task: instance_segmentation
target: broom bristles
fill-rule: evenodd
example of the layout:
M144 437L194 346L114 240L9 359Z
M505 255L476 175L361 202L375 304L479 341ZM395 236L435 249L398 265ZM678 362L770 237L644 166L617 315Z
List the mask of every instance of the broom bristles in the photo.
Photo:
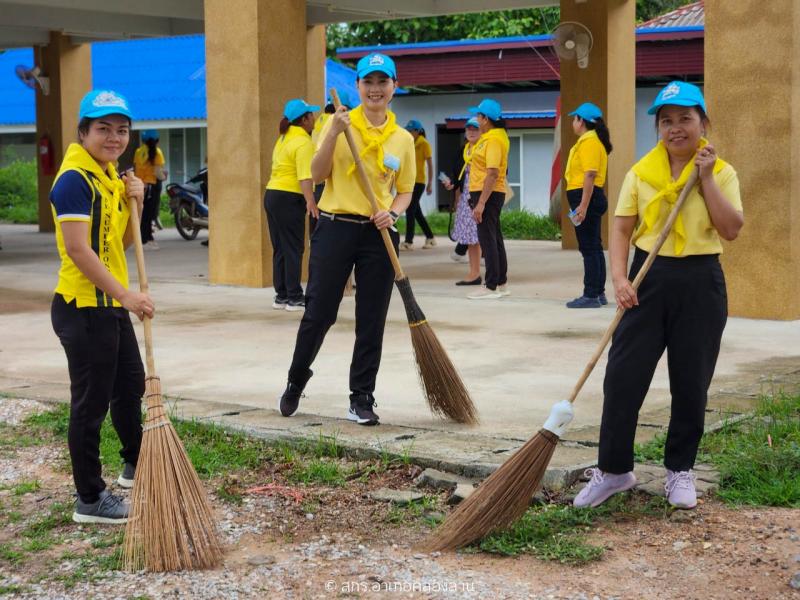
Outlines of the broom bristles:
M132 571L143 569L154 572L212 568L222 563L222 553L213 516L205 491L163 406L159 379L151 375L146 381L147 415L131 498L130 514L125 533L122 562L125 570Z
M542 429L494 472L467 498L463 500L432 536L423 545L423 550L430 551L453 549L466 545L482 538L493 531L506 527L523 515L529 506L532 497L539 488L558 441L559 437L547 430Z
M474 425L478 423L477 411L467 390L459 374L415 299L408 278L404 277L395 281L403 301L410 328L412 345L418 372L431 412L451 419L459 423Z

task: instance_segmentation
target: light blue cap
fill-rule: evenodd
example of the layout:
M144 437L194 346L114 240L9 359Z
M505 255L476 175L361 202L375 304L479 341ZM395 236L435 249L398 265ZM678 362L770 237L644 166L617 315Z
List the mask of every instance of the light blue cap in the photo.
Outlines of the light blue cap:
M479 129L480 125L475 117L471 117L471 118L467 120L465 124L465 128L470 127L474 128Z
M141 136L142 141L153 140L159 139L159 134L157 130L152 129L149 129L142 131Z
M493 121L500 120L502 113L502 109L500 103L492 99L487 99L482 100L478 106L469 108L469 112L473 114L482 114L489 119Z
M97 118L113 114L119 114L133 120L127 99L122 95L117 92L109 90L93 90L86 94L81 101L79 109L79 120L85 118Z
M602 110L593 103L587 102L582 104L576 109L568 114L571 116L577 116L584 120L594 124L597 119L603 117Z
M425 129L420 121L415 119L411 119L406 123L405 128L406 130L421 131Z
M359 59L356 69L358 79L362 79L371 73L376 72L382 73L396 80L396 67L394 61L388 56L378 53L371 53Z
M666 105L688 106L698 106L706 113L706 104L702 92L699 87L690 83L679 81L672 81L660 91L650 108L648 110L648 114L652 115L657 113L659 108Z
M316 111L320 109L320 107L315 105L310 105L302 99L297 98L288 101L285 106L284 111L284 115L290 122L293 121L307 113Z

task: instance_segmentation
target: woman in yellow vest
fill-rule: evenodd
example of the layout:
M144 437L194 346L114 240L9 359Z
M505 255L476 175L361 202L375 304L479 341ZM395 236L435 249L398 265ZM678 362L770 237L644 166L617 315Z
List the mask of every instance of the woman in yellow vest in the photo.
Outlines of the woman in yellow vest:
M570 208L570 218L575 226L578 245L584 261L584 288L582 296L566 303L567 308L598 308L608 303L605 294L606 266L601 237L601 223L608 206L603 188L606 179L608 155L612 150L609 131L603 119L601 109L588 101L569 114L573 116L572 127L578 139L570 151L565 171L567 198Z
M420 225L426 237L423 249L433 248L436 244L434 236L421 208L420 203L423 192L431 196L433 189L432 185L433 176L432 148L425 135L425 131L421 122L412 118L405 126L406 130L410 132L415 142L415 154L416 176L414 189L410 205L406 211L406 225L405 240L399 247L404 250L414 250L413 242L416 223Z
M347 418L361 425L376 425L380 419L373 409L375 384L380 362L385 322L393 288L394 272L379 230L389 229L396 250L400 238L392 225L409 204L415 181L414 147L411 135L397 124L395 115L388 108L397 87L395 64L388 56L372 53L357 63L357 84L361 105L349 112L342 107L331 117L320 135L318 149L310 166L314 181L326 181L319 207L320 218L312 239L305 313L300 324L286 389L279 400L280 413L288 417L296 412L302 392L312 374L311 366L330 327L334 324L347 279L355 266L355 343L349 376L350 400ZM349 125L379 206L379 211L373 214L370 202L359 183L354 160L343 133Z
M80 103L78 131L79 143L70 143L50 193L50 199L56 230L56 240L61 265L51 309L52 325L67 355L71 396L68 441L74 480L78 496L72 520L81 523L125 523L129 507L121 498L108 491L102 477L99 446L101 426L110 408L113 425L122 443L123 472L117 481L122 487L132 487L141 441L141 398L144 391L144 371L129 312L140 318L153 316L154 304L150 296L129 289L125 250L133 241L130 219L131 199L141 215L144 184L132 174L120 178L114 166L128 145L132 118L126 99L114 91L96 90L87 94Z
M597 506L615 493L632 488L636 481L633 472L633 450L638 414L661 356L667 350L672 405L664 461L667 472L665 488L669 503L678 508L693 508L697 501L692 470L703 431L708 388L713 376L727 314L727 297L724 275L718 258L723 250L721 239L734 241L744 223L737 173L732 166L717 157L714 147L704 138L709 125L703 95L697 86L676 80L661 90L648 112L654 114L660 142L629 171L622 185L611 236L610 263L617 304L627 309L612 339L604 385L604 402L600 436L598 468L586 473L592 478L574 501L576 507ZM637 292L631 284L664 226L668 216L691 172L698 169L699 185L690 192L676 222ZM635 248L630 274L626 274L631 241Z
M311 175L311 160L315 150L310 136L314 125L314 111L319 110L319 106L311 106L301 99L293 99L286 103L283 117L279 126L280 135L273 149L271 177L265 189L264 203L273 250L273 278L275 295L272 306L276 310L303 311L305 304L301 282L302 256L304 251L305 215L318 216Z
M500 213L504 204L506 192L506 178L510 142L504 126L501 105L493 99L485 99L476 107L470 107L470 112L475 114L480 127L481 136L475 146L470 163L469 200L477 226L480 246L485 262L485 275L483 288L467 296L471 299L492 299L510 295L507 284L507 257L500 225Z
M158 148L159 136L157 130L149 129L141 133L142 144L136 151L134 155L134 174L145 183L145 195L142 219L140 224L142 240L145 250L158 250L159 248L153 237L153 222L157 220L159 215L161 191L162 187L161 182L166 179L168 173L164 170L165 160L162 151Z

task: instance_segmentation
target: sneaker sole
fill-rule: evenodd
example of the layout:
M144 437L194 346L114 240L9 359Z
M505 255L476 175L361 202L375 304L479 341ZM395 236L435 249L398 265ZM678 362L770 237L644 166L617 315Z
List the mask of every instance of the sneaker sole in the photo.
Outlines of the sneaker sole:
M348 411L347 418L350 422L351 421L355 422L360 425L371 426L378 425L380 420L363 419L352 413Z
M287 305L283 304L277 304L273 303L271 307L275 310L285 310Z
M475 296L467 296L468 299L473 300L494 299L498 299L504 297L500 294L491 294L493 295Z
M629 490L636 486L637 481L634 477L634 480L626 487L614 490L592 503L590 506L594 508L602 504L612 496L618 493L624 492Z
M123 524L127 523L128 519L127 517L114 519L114 518L94 516L92 515L84 515L74 512L71 519L76 523L83 524Z
M125 478L120 475L116 481L119 486L124 488L129 489L133 488L134 480Z
M302 306L294 306L286 305L285 310L288 312L297 312L304 311L306 307Z

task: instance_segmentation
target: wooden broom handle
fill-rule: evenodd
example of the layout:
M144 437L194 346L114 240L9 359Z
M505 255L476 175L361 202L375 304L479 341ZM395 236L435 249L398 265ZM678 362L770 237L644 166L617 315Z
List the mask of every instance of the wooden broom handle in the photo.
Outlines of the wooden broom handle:
M690 174L667 220L654 245L632 283L632 288L636 291L653 263L670 232L679 213L689 193L698 180L698 171L695 167ZM624 307L618 307L614 318L608 327L596 350L575 386L568 400L573 403L604 351L626 310Z
M363 190L368 198L370 202L373 215L379 211L379 207L353 138L352 133L349 126L344 132L348 145L352 154ZM391 261L395 272L395 280L399 280L405 277L404 273L387 228L379 230ZM337 92L333 87L330 91L331 97L337 110L342 106Z
M149 293L149 286L146 273L143 248L141 234L140 222L137 203L135 199L129 198L128 200L130 208L130 222L134 239L134 244L140 290L143 293ZM155 369L153 352L152 333L152 325L151 318L145 315L143 320L146 356L147 376L155 376Z

